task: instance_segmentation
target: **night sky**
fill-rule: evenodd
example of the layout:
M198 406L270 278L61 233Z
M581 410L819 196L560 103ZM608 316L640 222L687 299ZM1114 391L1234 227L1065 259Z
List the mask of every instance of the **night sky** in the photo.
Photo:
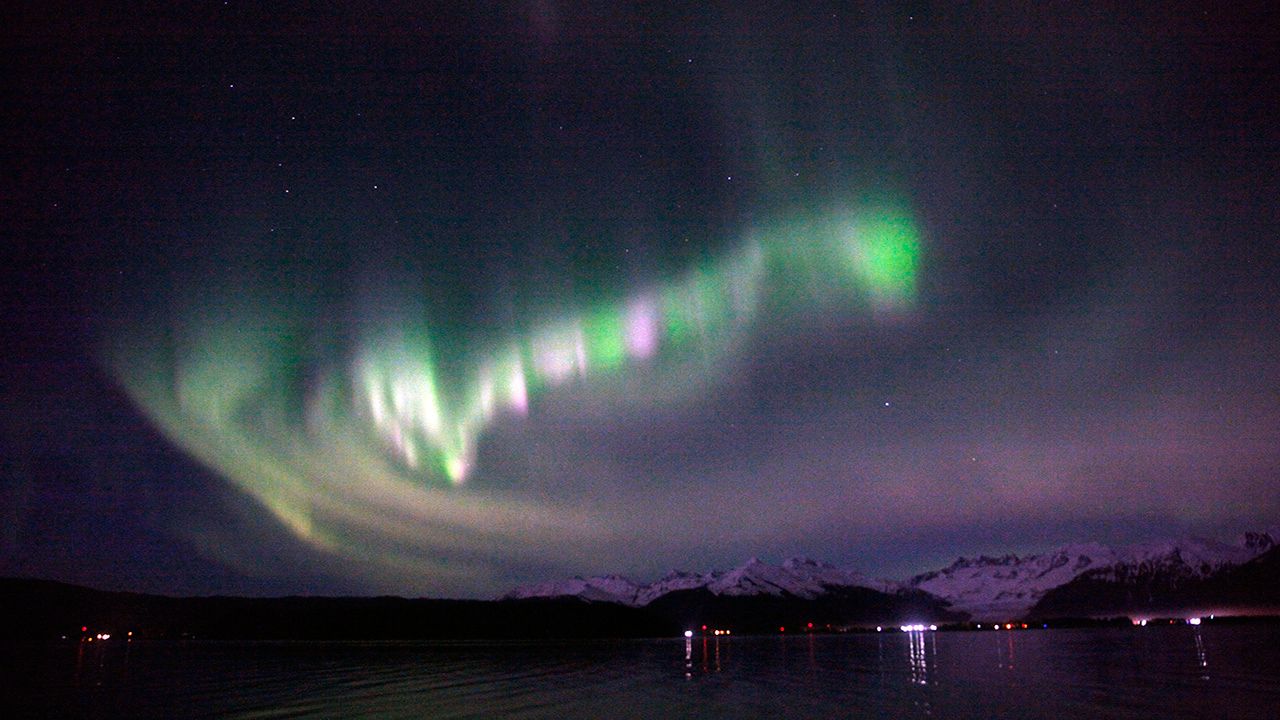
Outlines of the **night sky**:
M0 573L166 593L374 593L489 597L522 582L611 571L649 580L670 568L701 569L802 554L899 579L969 553L1042 550L1069 541L1126 542L1194 532L1224 538L1280 518L1280 16L1216 3L1117 12L1112 3L698 3L666 10L610 2L408 3L267 4L217 1L157 6L21 3L2 12L5 102L0 199Z

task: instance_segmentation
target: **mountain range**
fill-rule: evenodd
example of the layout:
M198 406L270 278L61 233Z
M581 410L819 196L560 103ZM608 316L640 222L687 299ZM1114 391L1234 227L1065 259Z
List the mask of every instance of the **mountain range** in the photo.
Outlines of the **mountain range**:
M779 634L852 630L878 627L1017 620L1056 625L1131 619L1211 615L1280 615L1280 527L1244 534L1234 544L1191 538L1114 547L1093 543L1070 545L1045 553L961 558L945 567L897 582L874 579L854 570L799 557L775 566L755 558L729 571L673 572L649 584L610 575L521 587L496 600L409 599L394 597L172 597L105 591L32 578L0 578L0 616L22 619L9 630L11 638L80 642L107 635L132 639L309 640L655 637L702 631Z
M595 602L611 602L634 607L643 607L671 592L704 589L717 596L785 595L805 599L812 599L828 592L833 588L859 587L890 593L900 588L895 584L870 578L856 571L839 568L807 558L792 558L776 567L753 557L742 565L727 571L695 572L673 571L653 583L641 584L620 575L607 575L584 578L576 577L566 580L519 587L504 595L502 599L518 599L560 597L574 597Z
M978 621L1044 617L1117 615L1195 607L1280 608L1280 577L1274 573L1280 538L1280 525L1266 530L1245 532L1233 543L1190 537L1113 547L1097 543L1071 544L1040 554L962 557L947 566L897 582L871 578L858 571L805 558L792 558L776 566L754 558L733 569L704 572L674 571L651 583L640 583L619 575L582 577L518 587L503 596L504 600L567 598L641 608L671 604L662 600L696 592L708 598L766 598L813 601L857 591L900 599L909 595L919 602L932 598L951 614Z

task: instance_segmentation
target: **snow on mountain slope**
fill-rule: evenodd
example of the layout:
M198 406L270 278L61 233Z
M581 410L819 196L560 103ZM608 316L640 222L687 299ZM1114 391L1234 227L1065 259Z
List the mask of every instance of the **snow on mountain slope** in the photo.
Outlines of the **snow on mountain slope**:
M765 594L774 595L790 594L807 598L815 597L820 590L804 578L793 575L784 567L769 565L756 558L751 558L745 564L721 574L710 582L707 587L713 594L728 596L745 596Z
M812 586L851 587L865 587L888 593L894 592L900 588L898 583L871 578L855 570L835 567L829 564L807 558L799 557L784 561L782 567L795 577L804 581Z
M1022 556L960 558L948 567L918 575L901 584L869 578L858 572L806 558L792 558L776 566L754 558L731 570L702 573L675 571L652 583L641 584L617 575L582 578L519 587L506 595L505 599L574 597L593 602L613 602L636 607L644 606L671 592L702 588L720 596L785 595L814 599L834 589L860 587L890 593L903 589L920 589L950 603L953 609L970 614L975 620L1001 620L1021 617L1049 591L1088 573L1092 577L1117 580L1154 574L1169 574L1175 577L1205 577L1228 566L1239 565L1280 544L1280 525L1261 531L1244 533L1235 545L1193 537L1141 543L1115 548L1096 543L1070 544L1049 552Z
M1231 545L1207 539L1190 537L1172 541L1147 542L1128 546L1117 551L1116 562L1110 567L1092 571L1091 576L1103 578L1119 578L1160 573L1176 577L1204 578L1227 566L1245 563L1260 553L1244 545ZM1259 544L1266 544L1261 538L1270 538L1270 533L1260 533Z
M1159 573L1180 577L1205 577L1227 566L1243 564L1274 544L1280 537L1280 529L1272 528L1267 531L1246 533L1236 545L1193 537L1141 543L1115 548L1094 543L1069 545L1047 553L1024 556L1008 555L1001 557L960 558L949 567L917 576L908 581L908 586L928 592L951 603L952 608L968 613L976 620L996 620L1016 618L1025 613L1048 591L1087 573L1092 577L1116 579Z
M699 573L680 571L672 571L662 578L655 582L641 587L637 594L635 602L635 606L645 606L659 597L674 591L694 589L707 586L713 579L713 573Z
M785 561L781 566L768 564L755 557L742 565L727 571L704 573L674 571L655 582L647 585L638 585L618 576L583 578L518 587L503 598L510 599L572 596L591 601L615 602L638 607L643 606L662 596L674 591L705 588L714 594L723 596L788 595L804 598L815 598L834 588L863 587L891 593L897 587L891 583L870 579L858 572L839 568L806 558L795 558Z
M584 578L576 577L565 580L542 583L517 587L502 598L505 599L549 598L560 597L575 597L592 602L612 602L628 605L636 605L636 597L642 586L627 578L615 575Z
M1237 544L1259 555L1280 544L1280 524L1261 531L1247 531L1241 534L1237 540Z
M1098 543L1066 546L1052 552L1022 557L1011 555L997 557L961 558L946 568L917 576L908 581L908 586L928 592L951 603L952 608L969 614L977 619L1005 619L1019 616L1032 606L1047 591L1071 580L1084 571L1113 564L1115 551Z

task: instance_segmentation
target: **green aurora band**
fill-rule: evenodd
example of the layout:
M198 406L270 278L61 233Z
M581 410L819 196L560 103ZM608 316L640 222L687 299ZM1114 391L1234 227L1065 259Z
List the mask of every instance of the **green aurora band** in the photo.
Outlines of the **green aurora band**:
M174 321L181 337L133 328L108 344L108 363L131 397L172 441L258 499L295 534L316 547L338 552L359 547L361 557L376 556L384 565L444 576L467 572L459 558L509 547L512 540L544 537L587 542L597 531L589 510L464 491L465 481L477 471L477 446L489 427L531 414L543 398L574 386L619 395L638 390L650 399L682 381L687 394L691 366L704 386L754 328L802 321L806 315L908 309L915 299L920 253L919 231L910 213L883 208L797 217L751 234L733 251L662 283L545 319L505 338L490 338L470 348L449 347L422 322L362 340L338 361L297 350L295 318L261 299L225 297ZM368 532L376 531L386 549L370 553ZM440 347L462 361L438 361Z

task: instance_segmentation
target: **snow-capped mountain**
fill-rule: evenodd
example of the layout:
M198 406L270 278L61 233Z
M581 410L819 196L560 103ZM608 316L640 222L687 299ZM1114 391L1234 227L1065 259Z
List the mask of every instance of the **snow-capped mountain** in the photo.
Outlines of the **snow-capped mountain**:
M1170 541L1140 543L1122 548L1117 551L1116 560L1110 567L1091 571L1092 576L1103 576L1113 574L1121 576L1160 573L1172 576L1201 578L1206 577L1229 565L1238 565L1248 561L1260 553L1245 545L1232 545L1211 540L1191 537ZM1270 540L1270 533L1253 533ZM1270 544L1258 539L1258 545Z
M648 585L642 586L637 594L635 602L635 606L645 606L658 598L671 592L706 587L713 579L716 573L699 573L673 570L657 581Z
M1276 544L1280 531L1278 527L1261 532L1246 533L1235 545L1194 537L1142 543L1114 548L1095 543L1068 545L1050 552L1024 556L961 558L948 567L916 576L907 582L907 586L925 591L949 602L952 608L966 613L977 620L999 620L1021 617L1049 591L1083 576L1106 580L1122 580L1126 578L1159 574L1175 580L1179 578L1204 578L1225 568L1247 562Z
M850 587L864 587L886 592L891 590L891 584L884 581L874 580L854 570L843 569L807 558L800 557L786 560L781 566L774 566L753 558L743 565L720 574L713 574L713 578L706 586L715 595L734 596L767 594L776 595L786 594L808 599L824 594L833 588Z
M612 602L637 607L642 607L671 592L703 588L718 596L788 595L809 600L838 588L862 587L890 593L898 586L891 583L869 578L857 571L839 568L807 558L792 558L779 565L772 565L753 557L745 563L731 570L702 573L675 571L652 583L643 585L615 575L586 578L575 577L567 580L519 587L505 595L504 599L575 597L594 602Z
M1128 616L1134 618L1157 616L1199 615L1208 612L1275 612L1280 609L1280 548L1272 542L1280 533L1269 531L1254 536L1263 542L1234 546L1196 547L1197 543L1188 543L1188 547L1171 547L1165 543L1144 544L1125 562L1086 572L1066 584L1048 591L1028 613L1028 617L1040 618ZM1252 555L1257 547L1270 548L1243 562L1222 562Z
M636 599L642 587L630 579L616 575L606 575L587 578L577 577L563 580L520 586L505 595L502 599L548 598L555 597L576 597L592 602L612 602L632 606L638 606Z
M1258 554L1265 552L1280 544L1280 526L1277 526L1261 532L1253 531L1247 531L1241 534L1237 540L1238 545Z
M1225 569L1246 563L1280 544L1280 525L1262 531L1246 532L1233 544L1192 537L1112 547L1096 543L1070 544L1044 554L962 557L947 567L918 575L902 583L873 579L856 571L801 557L773 565L754 558L731 570L704 572L673 571L655 582L643 584L615 574L522 586L505 595L503 599L574 597L593 602L609 602L641 608L672 592L704 588L719 597L769 595L813 599L843 588L865 588L891 594L906 590L924 591L977 621L1021 618L1050 591L1082 578L1107 582L1124 582L1134 578L1160 577L1168 584L1206 578Z
M910 587L928 592L950 603L951 607L979 619L1004 619L1018 617L1033 605L1048 590L1068 582L1086 570L1108 566L1115 562L1115 551L1103 545L1092 543L1066 546L1052 552L1021 557L1012 554L998 557L959 558L948 567L916 576L905 583Z

